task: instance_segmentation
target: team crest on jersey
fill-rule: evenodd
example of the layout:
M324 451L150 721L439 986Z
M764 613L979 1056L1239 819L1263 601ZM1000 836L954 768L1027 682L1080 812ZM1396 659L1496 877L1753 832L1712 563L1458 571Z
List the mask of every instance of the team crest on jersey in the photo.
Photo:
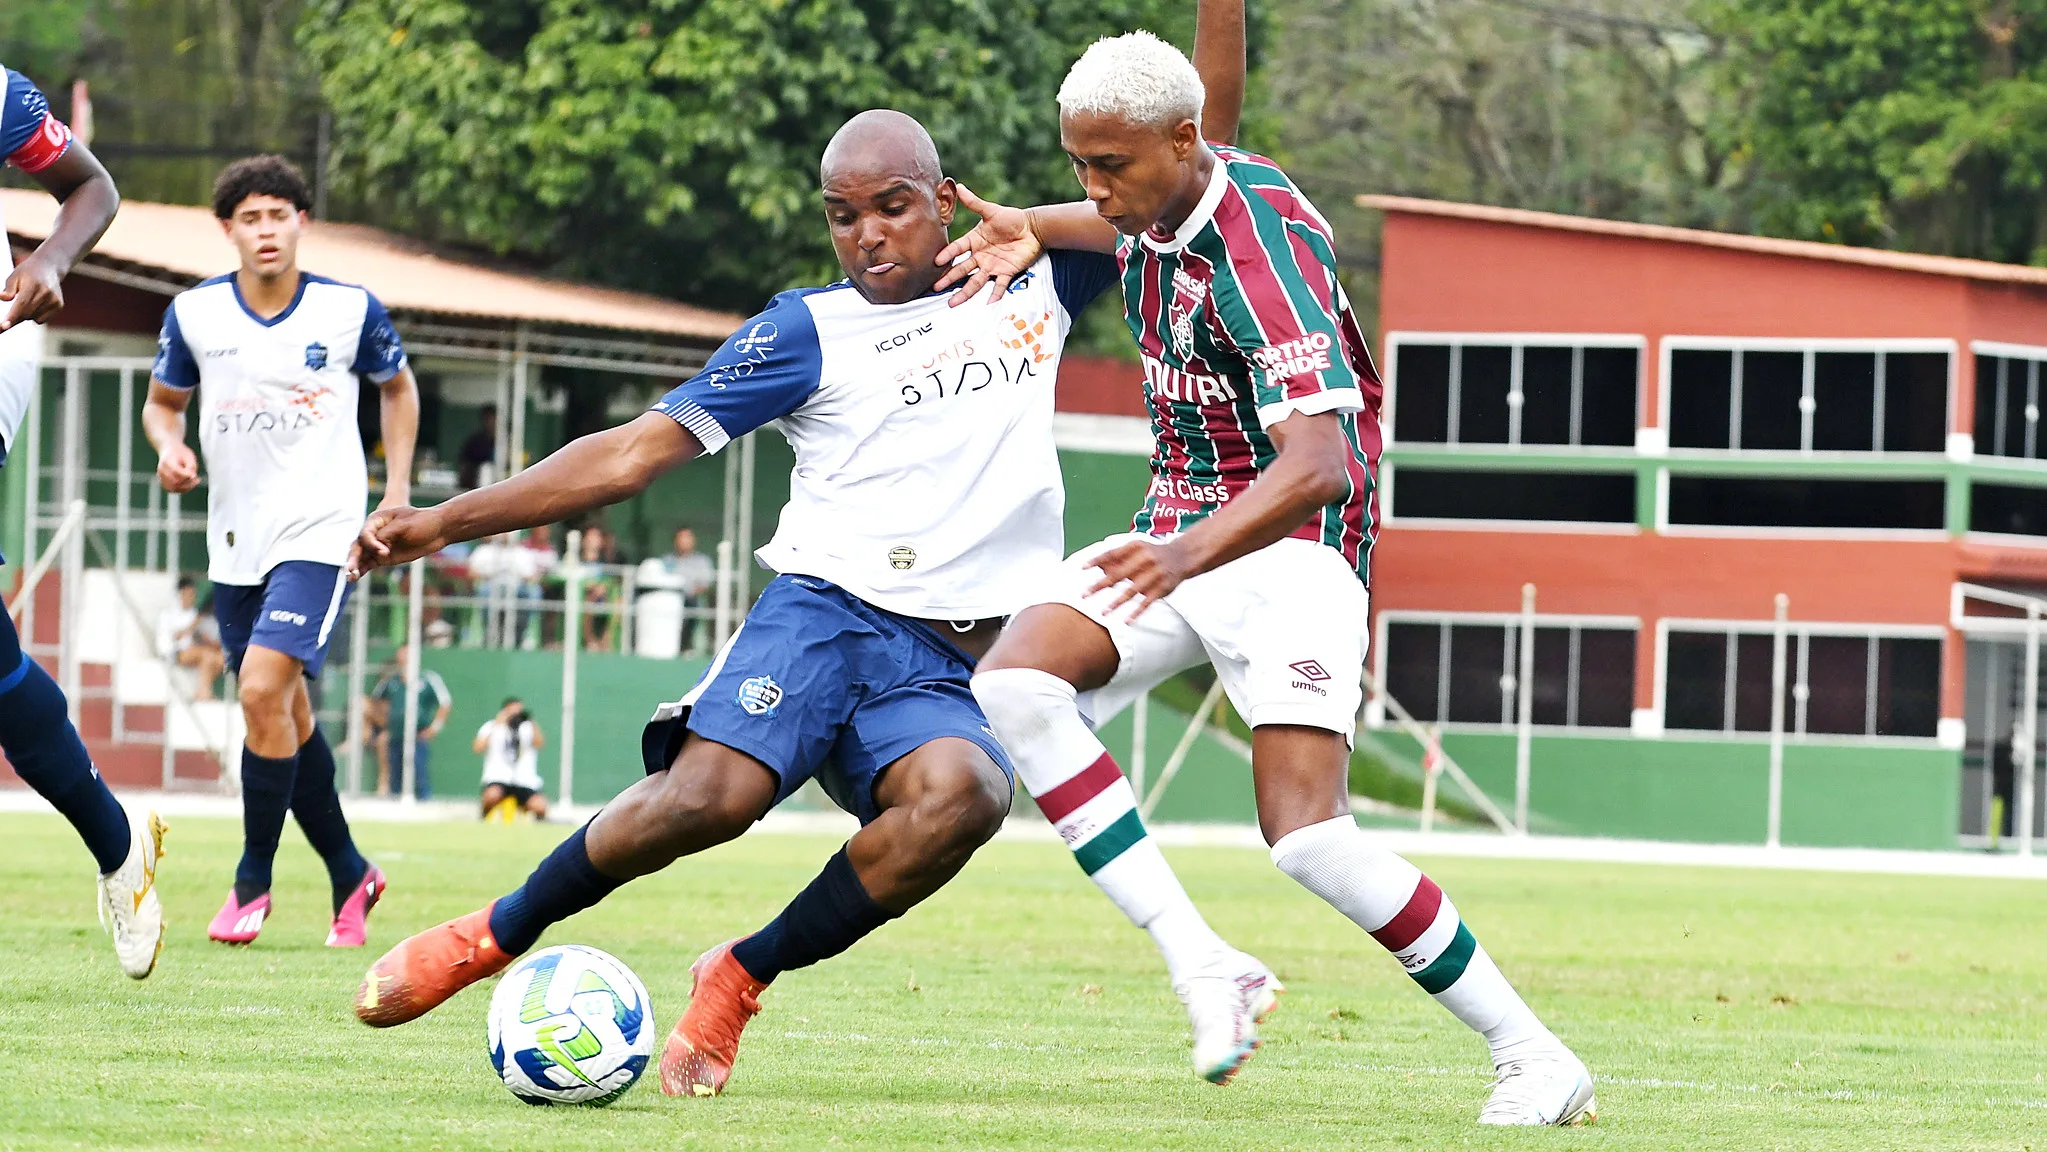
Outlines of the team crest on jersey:
M307 368L315 370L325 369L328 365L328 350L324 344L317 342L312 342L305 348L305 364Z
M906 545L901 545L891 549L888 555L888 560L891 567L897 570L907 570L913 567L917 559L917 553L913 548Z
M737 701L744 712L757 717L772 717L783 698L784 691L771 676L759 676L745 679L738 688Z
M1192 357L1194 350L1194 320L1207 293L1207 285L1183 270L1176 270L1173 277L1173 298L1168 307L1168 330L1176 355L1184 361Z

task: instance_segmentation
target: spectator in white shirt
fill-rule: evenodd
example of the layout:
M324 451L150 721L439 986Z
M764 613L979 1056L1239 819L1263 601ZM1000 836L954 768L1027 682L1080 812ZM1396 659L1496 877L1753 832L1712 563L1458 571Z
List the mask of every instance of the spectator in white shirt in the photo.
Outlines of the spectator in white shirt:
M636 571L636 583L641 590L679 591L684 598L686 608L680 644L682 652L689 653L693 641L696 619L715 583L716 571L713 559L697 550L696 535L690 526L682 526L675 531L672 554L645 560Z
M196 700L214 699L214 683L225 668L225 656L216 631L204 628L197 605L197 587L193 578L188 575L178 578L176 604L163 610L158 616L156 630L156 650L160 657L179 666L193 669L197 675Z

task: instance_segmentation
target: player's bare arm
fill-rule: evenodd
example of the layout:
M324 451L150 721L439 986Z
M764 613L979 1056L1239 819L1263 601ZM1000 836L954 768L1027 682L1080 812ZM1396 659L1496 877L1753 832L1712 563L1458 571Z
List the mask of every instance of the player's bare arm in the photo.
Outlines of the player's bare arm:
M959 284L950 301L953 306L964 304L986 287L990 303L1001 299L1013 278L1025 271L1048 249L1065 249L1113 254L1117 246L1117 233L1087 201L1037 206L1023 210L983 200L962 185L957 187L961 203L982 217L977 226L939 252L937 262L950 266L933 287L938 290Z
M115 183L100 161L79 141L74 140L61 157L32 176L62 204L48 238L17 265L0 288L0 302L9 305L0 320L0 332L24 322L45 320L63 307L62 281L77 261L96 244L111 223L121 203Z
M1202 135L1208 140L1233 144L1238 134L1245 90L1247 65L1246 56L1245 11L1243 0L1202 0L1198 6L1196 37L1192 61L1206 92L1202 112Z
M1292 416L1267 429L1278 451L1275 461L1238 497L1182 534L1160 543L1130 542L1101 555L1096 563L1102 574L1090 593L1115 588L1119 594L1107 611L1112 612L1135 600L1132 618L1142 613L1149 604L1170 594L1182 581L1274 544L1302 526L1317 509L1344 498L1350 491L1348 464L1350 448L1337 413Z
M142 423L146 439L158 453L157 476L165 491L174 494L190 493L199 483L199 462L196 454L186 442L186 414L192 391L172 387L152 377L148 398L142 411Z
M449 544L566 520L639 494L659 476L702 454L702 445L692 433L659 412L649 412L624 425L580 438L511 478L463 494L432 508L397 507L378 510L368 518L350 555L346 570L353 579L375 568L398 565L433 553Z
M401 507L410 504L410 481L419 420L419 399L415 376L408 365L380 385L380 408L386 466L386 489L378 509Z

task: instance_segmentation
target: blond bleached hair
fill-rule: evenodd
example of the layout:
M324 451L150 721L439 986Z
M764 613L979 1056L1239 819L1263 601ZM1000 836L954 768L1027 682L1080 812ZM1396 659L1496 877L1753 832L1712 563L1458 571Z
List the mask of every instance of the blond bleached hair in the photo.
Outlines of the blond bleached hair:
M1193 65L1178 48L1143 30L1097 40L1074 62L1056 96L1063 116L1080 113L1104 115L1132 123L1168 128L1185 119L1199 124L1206 89Z

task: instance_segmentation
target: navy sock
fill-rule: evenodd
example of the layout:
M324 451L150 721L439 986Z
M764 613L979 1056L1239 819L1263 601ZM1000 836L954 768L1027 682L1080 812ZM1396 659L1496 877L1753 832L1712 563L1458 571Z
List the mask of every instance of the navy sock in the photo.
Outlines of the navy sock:
M329 872L334 911L338 911L366 874L368 864L355 845L335 786L336 768L330 745L316 723L312 736L299 749L290 803L291 811L310 844L320 854Z
M759 983L770 983L785 970L807 966L842 953L859 940L900 915L877 904L862 885L843 846L812 881L767 927L733 945L733 956Z
M127 815L97 773L75 728L70 724L63 692L42 668L18 649L18 638L10 620L0 614L0 666L11 670L0 678L0 747L16 773L72 823L93 855L102 874L113 871L124 862L132 845Z
M512 956L529 950L547 927L595 904L624 883L600 873L592 863L586 850L587 825L576 830L539 864L520 888L498 900L492 910L489 925L500 949Z
M233 890L238 903L245 904L268 892L271 886L273 862L292 795L297 757L269 758L259 756L245 746L242 755L241 783L244 825L244 852L237 867Z

